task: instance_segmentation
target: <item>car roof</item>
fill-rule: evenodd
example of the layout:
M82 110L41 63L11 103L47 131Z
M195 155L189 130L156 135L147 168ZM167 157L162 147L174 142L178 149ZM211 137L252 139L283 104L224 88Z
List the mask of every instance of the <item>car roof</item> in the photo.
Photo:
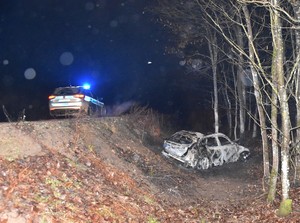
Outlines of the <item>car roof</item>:
M221 133L214 133L206 135L203 137L213 137L220 136L228 138L225 134Z
M229 137L222 133L211 133L213 134L206 135L201 138L201 140L208 138L219 137L223 137L229 140L230 141L232 141Z
M172 134L170 138L172 138L179 135L190 137L195 139L197 138L201 138L205 135L199 132L191 131L183 130L179 130L181 131L176 132L173 134Z
M83 86L66 86L62 87L58 87L54 89L60 89L73 88L82 88L83 90Z
M65 87L61 87L55 88L54 93L52 93L56 95L63 94L75 94L85 92L89 92L81 86L67 86Z

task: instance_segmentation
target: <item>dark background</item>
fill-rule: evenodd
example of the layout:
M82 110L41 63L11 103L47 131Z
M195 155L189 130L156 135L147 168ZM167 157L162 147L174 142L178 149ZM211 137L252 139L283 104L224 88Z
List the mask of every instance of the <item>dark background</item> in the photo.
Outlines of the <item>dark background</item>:
M76 0L33 0L29 1L17 0L13 1L5 0L0 2L0 100L11 116L17 118L19 112L25 108L27 120L37 120L49 118L48 111L48 95L57 87L71 85L81 85L85 82L90 82L95 95L102 98L107 106L112 106L129 101L133 101L142 105L146 105L162 113L174 114L185 123L192 115L193 111L206 109L202 102L205 97L201 92L208 83L204 84L196 78L185 74L184 67L179 65L179 58L165 53L165 48L169 43L172 36L157 23L155 17L147 11L151 6L147 0L132 0L124 1L96 0L92 1ZM67 65L61 63L60 58L67 52L73 56L73 62ZM35 77L31 79L25 78L25 70L31 67L35 72ZM1 110L0 121L7 121Z

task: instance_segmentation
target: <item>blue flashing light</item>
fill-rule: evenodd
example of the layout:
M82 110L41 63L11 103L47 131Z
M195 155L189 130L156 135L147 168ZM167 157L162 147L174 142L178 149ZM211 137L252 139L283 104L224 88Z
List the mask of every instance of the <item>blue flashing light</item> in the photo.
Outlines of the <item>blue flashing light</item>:
M89 90L91 86L89 85L91 84L86 83L82 85L84 86L82 87L86 90Z

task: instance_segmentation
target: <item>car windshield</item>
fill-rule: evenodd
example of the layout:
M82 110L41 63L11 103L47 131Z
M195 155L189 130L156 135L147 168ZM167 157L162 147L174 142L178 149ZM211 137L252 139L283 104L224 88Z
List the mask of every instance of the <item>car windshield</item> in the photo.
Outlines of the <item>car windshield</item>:
M73 88L69 87L67 88L58 88L54 91L54 95L71 95L81 93L81 89L79 88Z
M178 143L185 144L189 144L193 142L193 140L189 137L185 135L178 134L174 134L176 135L171 136L170 141L172 141Z
M227 139L224 137L219 137L219 140L222 146L223 145L231 144L231 142Z
M216 138L212 137L208 137L210 138L207 138L205 143L206 143L207 146L218 146L218 144L216 140Z

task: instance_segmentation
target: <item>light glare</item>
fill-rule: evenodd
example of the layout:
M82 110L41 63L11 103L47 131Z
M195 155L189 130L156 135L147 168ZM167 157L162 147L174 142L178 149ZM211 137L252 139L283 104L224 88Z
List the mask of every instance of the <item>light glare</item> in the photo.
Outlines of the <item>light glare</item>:
M90 88L90 84L85 83L83 86L83 87L85 90L89 90Z

